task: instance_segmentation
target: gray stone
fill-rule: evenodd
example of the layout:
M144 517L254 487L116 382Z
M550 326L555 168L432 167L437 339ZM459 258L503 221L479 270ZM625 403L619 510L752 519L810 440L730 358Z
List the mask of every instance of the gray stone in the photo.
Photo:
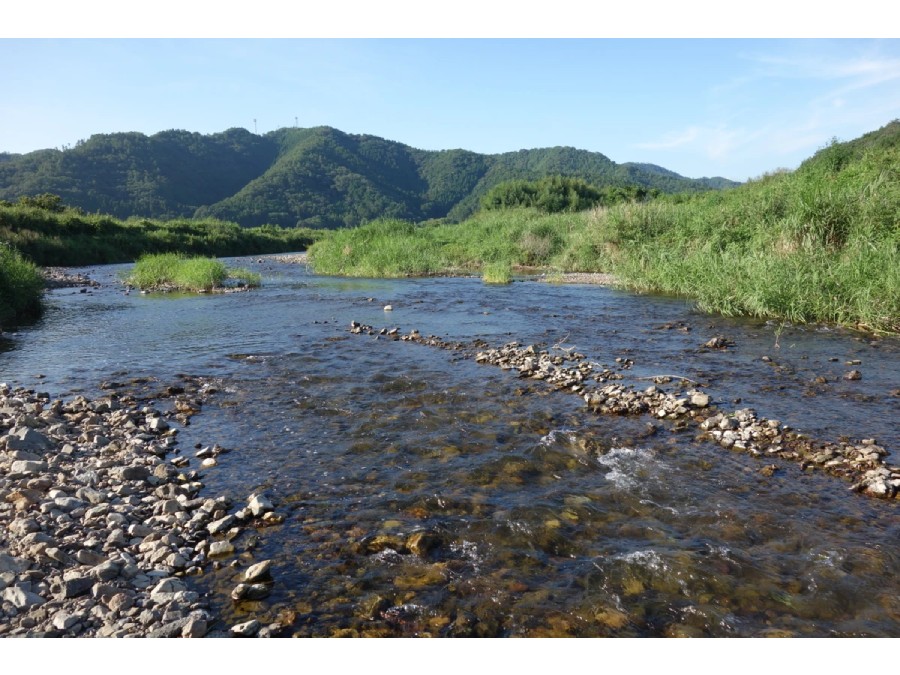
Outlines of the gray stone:
M175 499L169 499L158 503L158 513L165 514L172 514L184 511L183 507L179 501Z
M78 508L86 506L84 502L74 497L59 497L54 500L54 504L62 511L68 513Z
M53 616L52 623L55 628L62 631L67 631L74 627L77 624L82 621L82 617L78 614L69 613L65 610L60 610Z
M64 564L71 562L71 557L63 550L57 547L49 547L44 550L44 555L48 558L57 562Z
M106 494L90 487L82 487L77 490L75 494L79 498L93 505L98 505L106 503Z
M148 638L174 638L179 636L191 620L189 617L183 617L167 623L151 631L147 635Z
M178 570L185 568L188 564L188 560L183 556L179 553L175 552L166 557L164 562L168 566Z
M141 466L130 466L128 467L124 467L119 470L119 476L121 480L135 480L146 481L151 475L150 471L147 467Z
M259 621L255 619L232 626L230 630L231 634L236 637L251 637L257 633L261 627L261 625Z
M44 599L38 595L17 586L5 588L0 596L4 602L8 602L18 609L25 609L37 605L41 605L45 603Z
M168 577L158 582L151 592L151 598L155 599L159 596L165 594L172 594L188 590L184 582L174 577Z
M697 393L692 395L690 401L692 406L700 408L704 408L708 406L710 402L710 399L709 395L701 393Z
M113 595L107 603L110 610L120 612L129 610L134 604L134 599L133 594L122 592Z
M181 634L183 638L203 638L207 633L209 628L207 620L199 617L189 617L187 622L182 630Z
M260 495L252 495L248 503L248 507L253 515L254 516L258 517L267 512L274 510L274 506L267 496L262 494Z
M169 427L168 423L164 419L160 417L155 417L147 420L147 426L151 431L162 432L167 431Z
M128 534L133 537L145 537L151 534L154 530L150 527L141 523L133 523L128 528Z
M226 530L235 522L235 517L232 515L228 515L209 524L207 527L208 532L213 535L217 534Z
M101 564L106 560L105 556L88 549L81 549L75 553L75 558L80 564L94 566Z
M66 599L80 596L86 594L91 588L94 580L87 576L76 576L70 578L64 579L60 584L56 594L57 598L62 599Z
M233 545L228 541L215 541L210 544L208 555L211 557L216 557L230 555L234 553L235 549Z
M11 572L18 574L27 570L30 566L30 562L26 560L9 555L4 553L0 553L0 573Z
M19 460L12 463L10 470L12 474L16 474L33 475L42 473L47 471L47 463L42 461L38 462L34 461Z
M51 440L41 433L27 427L22 427L13 430L8 436L7 441L7 446L9 450L21 450L29 452L46 452L55 448L55 443Z
M243 580L248 583L253 583L260 581L271 579L271 560L264 560L249 567L244 573Z
M110 581L119 576L121 568L120 564L114 561L107 561L97 565L90 570L91 576L100 581Z
M9 532L19 537L23 537L31 533L40 532L40 526L34 519L29 518L27 519L17 519L8 525Z
M13 460L36 461L42 461L42 456L38 454L21 450L16 450L11 452L10 451L10 456Z
M271 588L267 585L258 583L252 584L241 583L234 588L231 594L232 599L236 601L247 600L259 600L269 596L271 592Z

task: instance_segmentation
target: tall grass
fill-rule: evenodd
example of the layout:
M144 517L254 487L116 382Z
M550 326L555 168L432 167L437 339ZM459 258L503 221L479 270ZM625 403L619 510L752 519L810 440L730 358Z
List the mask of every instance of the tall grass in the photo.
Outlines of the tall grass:
M616 207L594 217L592 227L598 242L606 246L606 264L626 285L641 290L664 291L695 298L702 309L726 314L784 318L793 321L828 321L900 333L900 152L895 148L864 153L858 159L836 169L825 161L812 162L794 173L768 176L725 194L701 195L679 205L662 202L634 207Z
M510 266L540 266L548 264L561 250L572 220L578 221L578 214L547 215L532 209L480 212L462 224L416 224L394 220L377 221L355 228L329 232L309 249L310 261L318 273L351 276L384 277L423 276L436 274L480 272L485 264L495 263Z
M242 270L228 270L224 264L217 260L199 257L190 258L177 254L154 254L141 257L125 281L142 290L160 289L194 291L209 291L224 286L229 277L247 285L259 285L259 275Z
M0 241L0 328L39 316L42 308L41 301L44 282L36 266L27 260L18 251Z
M495 262L485 263L482 270L482 278L485 283L498 284L506 284L510 283L512 276L512 268L508 261L499 261Z
M729 191L659 198L648 202L619 204L582 213L547 215L528 208L481 212L459 225L417 225L396 221L380 221L350 230L330 233L310 248L310 260L317 273L356 276L409 276L531 266L562 271L607 272L617 275L622 285L641 291L666 292L696 299L700 308L715 313L783 319L798 322L824 321L900 333L900 124L891 124L871 139L829 146L795 171L770 174Z

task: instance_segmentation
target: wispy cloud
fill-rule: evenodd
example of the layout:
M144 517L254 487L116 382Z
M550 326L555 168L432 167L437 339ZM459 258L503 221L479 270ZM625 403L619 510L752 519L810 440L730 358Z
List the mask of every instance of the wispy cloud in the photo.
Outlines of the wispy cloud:
M700 136L701 132L699 127L693 126L683 131L671 133L666 135L660 140L640 143L636 146L642 149L659 150L667 150L682 147L691 144Z
M749 142L752 134L742 129L731 129L724 125L709 127L694 125L683 130L669 133L658 140L639 143L635 147L645 150L655 150L694 149L712 160L720 161L725 159L737 148Z
M771 77L798 78L813 78L827 80L850 80L847 84L855 88L873 86L893 80L900 79L900 59L859 56L845 58L809 56L789 57L766 55L757 55L748 57L751 61L765 67L761 74Z
M834 137L845 140L875 129L900 115L900 60L896 42L810 41L761 41L744 44L740 60L745 66L735 68L718 82L708 85L702 97L694 97L688 118L635 145L637 149L681 156L712 171L738 172L737 167L771 162L771 166L795 166Z

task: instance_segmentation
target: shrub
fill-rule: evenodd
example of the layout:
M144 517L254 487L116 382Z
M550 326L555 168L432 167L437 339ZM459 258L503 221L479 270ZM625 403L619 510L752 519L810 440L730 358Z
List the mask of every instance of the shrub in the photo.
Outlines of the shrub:
M250 286L259 285L260 279L259 275L243 269L228 270L224 264L214 259L199 257L188 258L178 254L154 254L144 256L138 260L126 281L134 286L143 290L162 290L208 291L224 286L227 279L235 279Z
M42 309L41 301L44 284L43 279L35 265L28 261L17 251L4 242L0 242L0 325L11 323L15 324L21 321L39 316Z

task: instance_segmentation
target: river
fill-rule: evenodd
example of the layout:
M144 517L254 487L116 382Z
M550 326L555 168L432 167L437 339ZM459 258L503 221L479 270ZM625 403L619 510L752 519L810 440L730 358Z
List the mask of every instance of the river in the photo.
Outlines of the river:
M538 344L561 353L574 349L622 376L621 382L645 389L656 375L674 376L663 390L691 380L724 409L747 408L822 440L874 438L895 457L900 444L900 339L818 326L801 327L704 315L682 299L638 295L599 286L546 284L528 278L500 287L472 278L365 280L317 277L304 266L267 258L230 261L263 274L263 287L250 292L218 295L126 295L117 277L127 265L78 269L102 284L98 289L59 289L48 293L48 310L41 322L0 339L0 380L64 397L100 395L111 380L146 389L174 383L182 373L214 379L219 389L177 437L185 456L197 445L219 444L231 451L202 474L208 490L243 504L253 490L266 490L286 520L238 539L238 558L273 559L274 593L264 601L232 604L233 575L227 565L196 580L225 620L283 620L299 635L578 636L900 636L900 502L852 493L844 480L782 460L773 461L725 449L661 420L593 414L581 400L457 352L348 332L351 321L463 342ZM702 347L716 335L730 340L727 350ZM862 379L843 379L854 368Z

